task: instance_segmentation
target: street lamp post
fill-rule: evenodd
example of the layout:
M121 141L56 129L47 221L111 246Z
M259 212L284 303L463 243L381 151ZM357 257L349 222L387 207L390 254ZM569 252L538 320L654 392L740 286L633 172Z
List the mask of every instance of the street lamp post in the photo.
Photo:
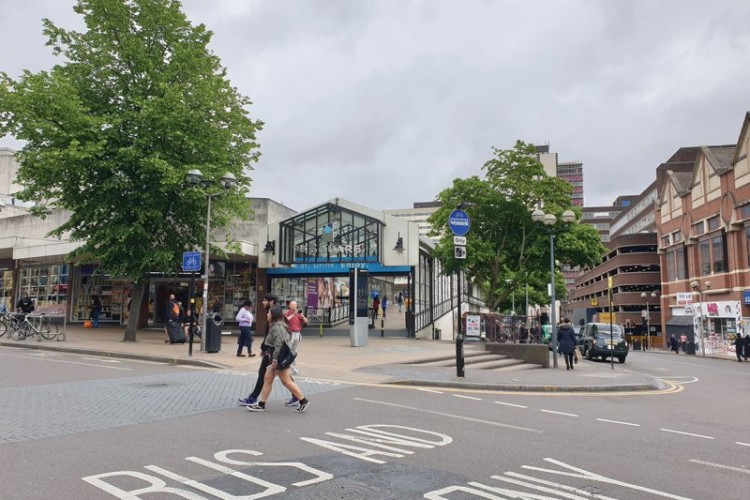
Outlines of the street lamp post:
M210 232L211 210L212 197L222 194L232 188L236 183L236 178L232 173L228 172L222 176L219 182L223 190L212 193L206 192L207 200L206 233L204 271L203 301L201 319L201 351L207 351L206 341L208 336L207 326L208 306L209 270L210 248ZM186 176L186 182L193 186L201 185L202 187L207 188L216 182L205 179L201 171L197 169L191 169Z
M692 289L699 294L700 305L699 303L700 311L699 316L700 326L701 344L702 356L705 357L705 317L703 312L704 308L703 301L704 303L704 291L711 288L711 281L704 281L704 289L701 289L699 281L693 280L690 284Z
M644 350L648 350L650 338L650 320L649 297L655 299L657 296L655 292L651 292L650 295L645 292L641 292L641 298L645 300L646 307L645 310L645 316L642 318L645 320L646 328L646 338L644 342Z
M557 349L557 339L555 311L556 309L555 283L555 275L554 242L555 236L558 231L553 230L558 218L553 214L546 214L541 209L537 209L532 212L531 218L534 222L543 224L542 228L548 232L550 241L550 289L551 305L550 316L551 334L553 354L553 367L558 368ZM563 222L570 223L575 221L575 214L570 210L565 210L561 217Z

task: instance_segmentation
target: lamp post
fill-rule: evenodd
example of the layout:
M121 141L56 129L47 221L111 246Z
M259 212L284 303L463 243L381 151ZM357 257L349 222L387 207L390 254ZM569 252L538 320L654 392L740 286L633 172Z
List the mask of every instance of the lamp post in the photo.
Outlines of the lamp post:
M206 341L208 336L207 326L208 306L209 270L210 248L210 236L211 206L212 198L229 190L236 184L236 178L232 173L228 172L222 176L219 183L224 190L211 193L205 192L207 199L206 233L205 248L203 300L201 319L201 326L202 330L201 341L201 351L207 351ZM201 171L197 169L191 169L186 176L186 181L189 185L194 186L201 185L204 189L214 184L215 181L205 179Z
M705 320L703 303L704 291L711 288L711 281L704 281L704 289L701 289L699 281L693 280L690 284L692 289L699 294L699 298L700 302L699 304L700 310L699 316L700 326L701 344L702 356L705 357Z
M557 336L555 328L556 324L555 312L556 308L555 283L555 275L554 242L555 236L559 230L555 231L554 226L557 221L557 217L553 214L544 213L541 209L536 209L531 213L532 220L537 223L544 224L539 226L548 231L550 242L550 291L551 303L550 314L551 334L553 354L553 367L558 368L557 351ZM570 210L565 210L561 217L562 221L566 223L571 223L575 221L575 213Z
M655 299L658 295L652 291L650 295L645 292L641 292L641 298L645 300L646 307L645 310L645 314L642 318L645 320L646 330L646 338L644 342L644 350L648 350L649 343L650 339L650 320L649 297Z

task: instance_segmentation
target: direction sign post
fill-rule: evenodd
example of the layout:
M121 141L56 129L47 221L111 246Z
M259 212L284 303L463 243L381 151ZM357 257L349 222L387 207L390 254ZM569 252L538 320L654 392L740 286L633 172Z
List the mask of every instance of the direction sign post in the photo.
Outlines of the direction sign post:
M468 214L459 207L451 212L448 221L449 227L454 236L454 259L466 260L466 234L468 234L471 224ZM458 297L457 307L458 319L458 334L456 338L456 361L457 377L465 377L464 364L464 347L463 324L461 309L461 285L462 277L461 268L459 265L457 287Z

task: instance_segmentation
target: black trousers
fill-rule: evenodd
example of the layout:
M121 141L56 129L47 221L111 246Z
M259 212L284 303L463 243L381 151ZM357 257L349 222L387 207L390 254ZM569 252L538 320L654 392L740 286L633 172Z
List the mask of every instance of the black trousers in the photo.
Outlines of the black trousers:
M271 356L270 356L262 352L261 357L261 361L258 373L258 378L255 387L249 396L257 399L259 396L262 390L264 382L264 378L266 371L267 367L271 364Z

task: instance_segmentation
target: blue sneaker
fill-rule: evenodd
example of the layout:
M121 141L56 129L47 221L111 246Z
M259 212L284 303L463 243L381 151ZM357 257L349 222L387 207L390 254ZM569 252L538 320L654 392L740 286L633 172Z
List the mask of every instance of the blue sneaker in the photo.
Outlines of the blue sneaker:
M257 398L250 396L247 398L243 399L239 399L239 404L242 406L249 406L254 404L257 402Z
M296 397L292 396L292 398L284 404L287 406L292 407L290 406L295 406L299 404L299 400Z

